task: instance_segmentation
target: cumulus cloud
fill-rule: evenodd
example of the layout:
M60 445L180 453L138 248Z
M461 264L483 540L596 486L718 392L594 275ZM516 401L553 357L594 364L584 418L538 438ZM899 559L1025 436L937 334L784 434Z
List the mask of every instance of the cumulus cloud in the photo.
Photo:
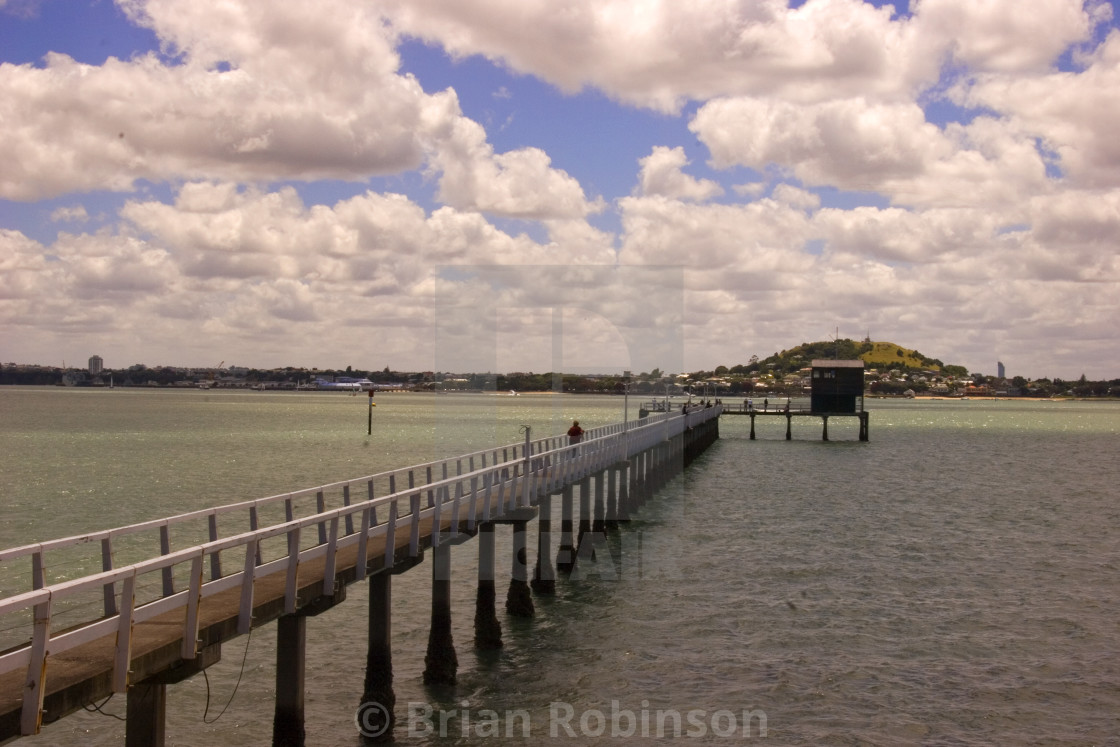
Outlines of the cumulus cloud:
M656 145L650 155L640 159L639 189L642 195L658 195L674 199L681 199L701 202L724 193L723 189L716 182L706 179L698 179L683 173L682 169L689 163L682 147L670 148Z
M221 19L188 17L211 9L208 3L164 6L152 2L144 16L169 43L184 50L183 60L167 63L152 53L129 61L110 58L100 66L79 63L64 54L50 53L43 66L0 64L0 115L23 124L0 143L6 167L0 179L0 194L11 199L30 199L67 192L106 188L127 191L137 179L199 178L268 179L295 178L356 178L417 167L424 158L419 126L433 99L425 96L414 79L396 74L398 60L386 33L368 33L379 28L378 18L356 4L336 3L328 9L293 3L269 9L257 4L228 4ZM191 37L180 28L205 28L208 32Z
M471 120L447 117L442 120L448 125L435 136L435 151L430 160L431 169L440 172L438 196L442 202L460 209L481 211L515 218L567 218L582 217L602 209L602 202L588 202L578 181L563 171L552 168L549 156L539 148L526 148L495 155L482 127Z
M809 101L864 92L891 98L936 79L941 51L916 44L908 21L892 20L890 7L878 8L858 0L813 0L791 9L784 0L745 3L737 0L705 0L698 2L603 3L587 0L565 3L562 13L548 0L532 0L511 4L497 0L385 0L384 5L398 30L439 44L459 57L478 54L552 82L570 93L591 85L624 102L673 113L688 99L701 100L724 95L778 95Z
M981 74L955 89L954 96L963 104L975 107L986 107L1005 113L1016 128L1040 138L1057 157L1057 164L1074 185L1090 187L1120 187L1120 140L1115 135L1115 123L1120 117L1120 34L1114 31L1094 54L1087 58L1088 66L1083 72L1057 72L1028 76Z
M748 166L762 171L775 166L812 186L833 186L847 190L880 192L903 204L951 205L974 204L978 201L1000 204L1012 203L1032 191L1046 188L1046 165L1032 138L987 118L978 118L968 125L950 124L943 130L928 122L917 104L877 104L856 98L809 105L761 99L718 99L702 106L689 125L711 152L714 167Z
M59 207L52 211L50 218L52 222L74 222L81 223L86 221L90 218L84 205L79 204L77 205Z
M345 2L264 4L250 2L204 3L128 0L121 5L134 20L153 29L173 58L149 54L130 60L110 59L98 66L80 63L63 54L49 53L44 66L0 64L0 121L21 122L0 141L0 196L21 201L92 189L131 190L137 180L207 179L237 181L356 179L417 169L425 163L440 173L440 196L454 206L512 216L571 218L596 210L571 176L551 168L547 154L533 147L496 155L479 125L463 117L453 90L426 95L414 77L400 73L394 41L375 5Z
M154 200L131 200L120 210L124 223L118 233L61 234L56 242L45 246L16 231L0 231L0 326L18 332L25 324L60 336L82 333L111 347L122 336L174 363L207 345L171 331L188 322L194 336L243 341L244 350L272 356L272 365L292 364L291 350L268 351L267 338L298 336L312 341L324 357L342 356L354 347L350 324L373 325L386 348L418 357L431 354L431 337L414 331L434 325L432 277L444 266L600 266L614 260L609 236L576 219L549 222L556 243L540 244L524 235L512 236L496 228L477 212L441 207L429 213L402 195L367 192L329 206L305 204L291 187L271 191L227 183L199 182L184 184L170 204ZM307 365L323 365L323 360L308 360Z
M917 0L913 11L923 36L945 39L953 57L958 63L978 71L1013 71L1046 70L1071 45L1088 39L1095 26L1108 16L1102 12L1103 4L1089 3L1087 8L1075 0L1032 0L1027 13L1019 0L975 0L968 2L953 0Z
M809 221L804 213L771 200L762 200L746 205L693 205L659 196L623 198L620 203L625 234L619 256L620 263L631 265L681 265L728 275L692 279L698 282L726 284L734 288L746 283L754 287L780 287L792 276L812 270L813 259L799 251L802 244L810 238Z

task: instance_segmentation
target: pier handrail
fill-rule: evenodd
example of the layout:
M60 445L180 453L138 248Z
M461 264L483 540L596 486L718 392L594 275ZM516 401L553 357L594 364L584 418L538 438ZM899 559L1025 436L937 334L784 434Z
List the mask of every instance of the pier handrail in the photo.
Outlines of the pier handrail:
M524 461L526 443L517 442L461 455L251 500L241 501L113 528L106 529L0 550L0 565L27 556L31 557L31 587L40 588L48 584L46 554L54 551L99 543L102 571L114 569L114 541L151 531L158 531L162 555L172 552L171 528L204 520L209 541L214 541L220 538L219 517L246 512L250 530L259 527L261 510L283 503L287 519L295 518L296 500L314 498L313 514L326 511L326 494L340 491L340 505L352 505L351 489L365 490L367 500L374 498L378 486L385 495L396 492L399 484L407 484L408 489L423 488L431 505L434 482L453 476L476 470L476 461L484 468L489 460L492 465L509 464ZM616 423L589 429L584 433L587 441L620 433L636 422L651 424L660 422L674 413L663 413L638 421ZM529 444L530 457L555 450L567 444L567 436L559 435L532 440ZM106 597L106 614L112 614L114 610Z
M112 681L114 693L126 690L134 626L168 612L183 609L181 658L193 659L197 653L201 601L224 590L241 587L237 632L246 633L252 624L254 582L277 573L285 573L284 611L296 611L300 564L323 557L323 596L329 596L334 589L339 552L356 545L355 579L365 578L371 560L369 539L385 536L382 570L396 563L396 534L406 523L409 527L409 557L418 556L420 523L432 519L431 546L438 546L447 519L451 538L464 519L470 532L477 523L494 520L514 509L534 506L537 498L626 459L719 414L718 406L592 429L582 444L568 445L566 437L552 437L531 443L518 460L502 461L420 485L409 485L392 493L301 516L174 551L163 545L160 554L128 565L53 583L0 599L0 631L30 627L24 643L0 651L0 675L25 668L27 675L21 726L25 734L37 731L43 701L46 658L109 635L117 635ZM85 616L53 635L56 617L76 595L101 590L106 607ZM135 527L167 527L175 516L74 538L64 538L15 549L38 548L40 566L44 549L68 540L80 543ZM140 578L155 573L163 575L162 587L152 600L138 599ZM222 574L221 553L235 553L240 547L245 555L239 571ZM284 537L287 549L270 560L262 556L263 542ZM175 587L173 570L190 565L185 587ZM211 515L211 509L181 516ZM0 557L23 557L6 550ZM240 507L258 504L251 501L230 505ZM421 505L425 493L432 498L426 506ZM209 581L203 570L210 559Z

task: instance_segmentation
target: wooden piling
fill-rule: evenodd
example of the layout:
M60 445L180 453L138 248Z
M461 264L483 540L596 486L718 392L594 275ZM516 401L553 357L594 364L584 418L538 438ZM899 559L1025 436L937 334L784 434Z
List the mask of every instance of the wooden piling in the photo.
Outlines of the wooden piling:
M603 522L603 529L606 531L618 531L618 502L617 498L618 488L619 471L617 465L612 465L607 472L607 491L605 511Z
M592 525L592 531L598 534L602 534L605 530L605 486L607 475L607 469L594 474L595 495L593 520Z
M591 532L592 526L591 491L591 478L585 477L579 483L580 516L578 525L577 548L582 548L584 543L584 537Z
M531 586L534 593L541 594L555 594L555 572L552 565L551 552L551 495L545 494L539 499L538 539L537 556Z
M621 462L619 466L620 477L618 503L615 526L616 528L621 523L629 522L631 513L630 496L631 495L630 488L631 475L633 467L631 462Z
M436 685L455 685L458 664L453 642L451 623L451 543L443 542L432 549L432 599L431 622L423 679L425 684Z
M304 704L306 650L306 633L307 617L301 613L282 615L277 622L276 667L276 692L272 743L274 747L303 747L305 739Z
M561 527L560 541L557 554L556 566L559 571L570 574L574 566L575 556L575 547L573 539L573 489L572 485L566 485L562 492Z
M128 688L126 699L126 747L161 747L165 744L166 722L166 684L142 682Z
M475 647L479 649L496 649L502 647L502 630L496 614L495 539L495 524L488 522L479 526L479 556L478 585L476 597L475 626Z
M369 577L367 658L362 701L359 713L359 730L365 743L392 742L395 723L395 693L393 689L393 673L391 649L391 617L392 573L386 571Z
M535 610L530 589L528 585L527 544L527 521L520 520L513 522L513 551L511 580L507 594L506 609L508 614L518 617L534 617Z

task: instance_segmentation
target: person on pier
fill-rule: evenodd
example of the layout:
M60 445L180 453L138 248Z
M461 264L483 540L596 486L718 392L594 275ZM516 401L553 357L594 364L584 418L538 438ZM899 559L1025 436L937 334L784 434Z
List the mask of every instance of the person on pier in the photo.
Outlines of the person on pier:
M567 434L569 438L569 444L574 445L580 443L582 439L584 431L580 426L578 420L575 420L570 428L568 429Z

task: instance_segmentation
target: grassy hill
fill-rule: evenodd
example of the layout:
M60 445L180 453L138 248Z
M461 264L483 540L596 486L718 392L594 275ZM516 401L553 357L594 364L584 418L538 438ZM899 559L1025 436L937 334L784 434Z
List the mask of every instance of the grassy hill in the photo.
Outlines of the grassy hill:
M768 371L778 374L788 373L809 365L813 359L862 359L868 368L884 370L894 369L929 370L963 374L967 371L961 366L947 366L941 360L927 357L916 350L906 348L891 342L854 341L850 339L835 340L804 343L741 368Z
M865 361L868 368L886 369L902 367L927 369L940 371L944 364L940 360L927 358L915 350L908 349L891 342L865 342L860 345L859 358Z

